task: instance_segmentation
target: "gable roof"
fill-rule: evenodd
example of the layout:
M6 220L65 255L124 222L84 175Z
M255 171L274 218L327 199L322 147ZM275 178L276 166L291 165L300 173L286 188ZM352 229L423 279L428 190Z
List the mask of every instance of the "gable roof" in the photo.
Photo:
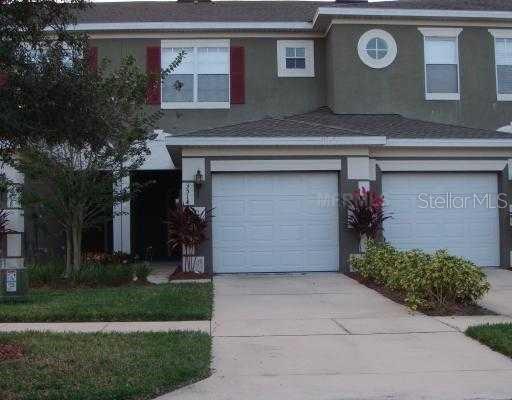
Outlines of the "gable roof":
M197 2L199 3L161 1L149 2L140 1L132 2L97 2L78 15L78 24L85 24L179 22L255 22L266 23L279 22L314 23L318 10L347 10L349 16L356 16L364 10L372 10L385 12L390 9L390 14L381 16L393 16L393 10L425 10L426 16L428 10L465 11L482 12L512 12L512 1L508 0L406 0L375 2L369 3L363 0L352 0L344 2L315 2L299 1L247 1Z
M228 138L310 137L386 137L390 139L501 139L512 140L512 135L508 133L425 121L407 118L397 114L335 114L328 108L322 108L313 112L281 118L270 118L238 124L186 133L171 135L175 137L198 137L211 138L215 137Z

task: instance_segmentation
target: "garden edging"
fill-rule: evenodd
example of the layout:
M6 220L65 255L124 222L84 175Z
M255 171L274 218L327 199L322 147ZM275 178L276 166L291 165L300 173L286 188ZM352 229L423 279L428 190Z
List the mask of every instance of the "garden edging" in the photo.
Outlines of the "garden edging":
M0 324L0 332L17 332L36 331L88 333L95 332L117 332L121 333L134 332L159 332L182 331L198 331L210 334L210 321L206 320L202 321L172 321L150 322L88 322L66 323L4 323Z

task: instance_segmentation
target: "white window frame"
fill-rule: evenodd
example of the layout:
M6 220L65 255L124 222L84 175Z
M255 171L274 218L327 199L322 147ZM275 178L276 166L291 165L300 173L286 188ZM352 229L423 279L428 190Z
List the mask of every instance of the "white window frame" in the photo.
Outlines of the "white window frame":
M398 51L396 42L392 35L386 31L379 29L373 29L366 32L359 39L357 47L359 57L363 63L371 68L380 69L387 67L393 63L397 55ZM388 45L388 51L385 57L381 59L375 59L370 56L367 51L367 46L370 41L376 38L383 40Z
M163 85L161 85L161 109L229 109L231 104L230 93L230 73L231 75L229 58L230 50L230 39L224 39L212 40L207 39L203 40L161 40L161 60L163 60L163 53L165 48L193 48L194 54L194 89L193 87L195 101L191 102L163 102ZM197 101L198 84L197 63L197 47L226 47L228 50L228 61L227 65L228 71L228 100L225 102L201 102ZM164 69L166 66L161 65Z
M277 65L278 77L315 77L314 43L314 40L277 40ZM301 48L305 48L305 69L290 69L286 68L286 47Z
M493 36L494 51L495 67L495 73L496 89L497 101L512 101L512 94L503 94L499 93L498 71L498 67L496 53L496 39L512 39L512 30L508 29L489 29L489 33Z
M462 28L417 28L422 33L424 41L424 78L425 100L438 100L457 101L461 99L460 65L459 46L459 38ZM426 41L431 38L453 39L455 43L455 47L457 64L457 69L458 93L427 93L427 66Z

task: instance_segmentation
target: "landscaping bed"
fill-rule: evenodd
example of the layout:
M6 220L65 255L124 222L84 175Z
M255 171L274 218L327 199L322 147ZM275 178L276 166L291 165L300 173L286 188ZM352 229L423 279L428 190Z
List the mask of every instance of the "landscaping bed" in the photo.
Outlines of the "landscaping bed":
M498 315L498 314L477 304L450 304L450 305L437 309L418 307L418 311L430 316L471 316L494 315ZM346 274L346 275L371 289L376 291L384 296L397 303L407 306L406 296L402 293L391 290L373 281L363 278L359 273L351 272Z
M466 330L466 335L474 339L496 351L497 351L509 357L512 357L512 324L508 323L497 324L489 325L489 324L471 327Z
M208 334L193 332L139 333L120 334L108 333L66 334L29 332L0 334L0 345L19 350L14 358L0 359L0 398L6 400L111 400L115 399L130 400L140 400L151 399L186 385L208 377L210 373L211 340Z
M0 304L0 322L83 322L106 321L169 321L210 320L212 315L213 287L212 283L184 283L179 285L168 284L147 286L139 285L132 285L110 288L86 288L63 290L41 289L32 289L24 302Z
M451 255L446 250L440 250L431 254L418 250L401 251L386 243L380 243L370 239L365 253L351 258L351 265L355 273L348 274L353 278L393 300L409 307L414 310L418 310L429 315L491 315L495 313L480 307L477 303L490 288L486 275L473 263L463 258Z
M205 273L185 272L180 269L178 269L168 277L170 281L175 280L200 280L207 279L211 280L211 275Z

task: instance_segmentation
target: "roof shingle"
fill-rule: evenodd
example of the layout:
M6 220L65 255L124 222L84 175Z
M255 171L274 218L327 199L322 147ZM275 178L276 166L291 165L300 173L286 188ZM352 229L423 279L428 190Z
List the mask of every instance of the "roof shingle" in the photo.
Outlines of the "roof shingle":
M389 138L412 139L512 139L512 135L508 133L411 119L395 114L334 114L329 108L322 108L313 112L281 118L270 118L238 124L186 133L182 133L174 136L209 137L307 137L372 136L385 136Z
M97 2L78 16L78 22L83 23L157 22L305 22L311 22L318 7L346 7L412 9L466 10L481 11L512 11L512 0L399 0L379 2L351 1L346 3L299 1L234 1L187 3L164 1L146 2L142 1L130 2Z

